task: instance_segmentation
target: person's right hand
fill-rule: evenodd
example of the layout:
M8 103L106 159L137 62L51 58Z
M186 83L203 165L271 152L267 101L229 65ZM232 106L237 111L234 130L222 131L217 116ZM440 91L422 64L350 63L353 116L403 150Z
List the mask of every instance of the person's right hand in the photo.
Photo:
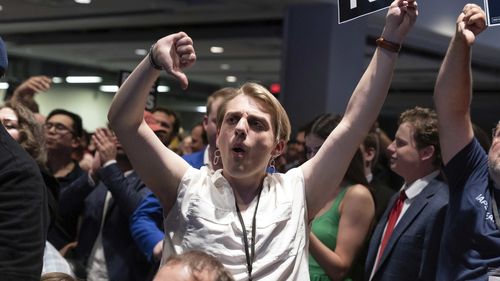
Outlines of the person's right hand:
M153 58L167 73L175 77L180 83L182 88L186 89L188 85L188 81L187 77L184 73L183 70L189 67L195 63L196 57L192 39L184 32L180 32L166 36L157 41L152 51Z
M46 91L50 89L52 81L49 77L45 76L33 76L28 79L22 83L16 88L14 92L14 96L21 99L30 97L31 98L37 93Z
M418 15L417 2L416 0L395 0L389 8L386 18L386 23L384 29L382 33L382 37L387 40L396 43L401 44L404 38L416 21Z
M460 38L464 39L468 46L471 46L475 41L475 37L480 33L487 28L485 12L478 5L474 4L466 4L458 17L457 22L457 33L460 37Z

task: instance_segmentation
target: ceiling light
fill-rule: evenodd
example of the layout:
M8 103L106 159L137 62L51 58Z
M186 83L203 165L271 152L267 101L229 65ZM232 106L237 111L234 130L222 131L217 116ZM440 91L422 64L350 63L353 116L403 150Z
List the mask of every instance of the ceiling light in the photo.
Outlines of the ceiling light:
M0 5L0 11L3 11L3 7L4 6Z
M220 67L222 70L229 70L230 69L230 65L228 64L221 64Z
M134 51L136 55L140 56L144 56L149 52L145 49L135 49L135 51Z
M66 82L69 83L100 83L102 82L102 78L98 76L70 76L66 77Z
M5 90L9 88L9 84L6 82L0 82L0 89Z
M160 92L169 92L170 90L169 86L164 85L161 85L157 86L157 91Z
M99 88L100 91L103 92L107 92L116 93L118 91L119 87L115 85L101 85Z
M54 77L53 76L52 81L54 84L59 84L63 82L63 79L60 77Z
M226 79L227 82L233 83L237 81L237 77L233 76L227 76Z
M91 0L74 0L75 3L82 4L90 4L91 2Z
M222 47L217 46L213 46L211 47L210 48L210 52L215 54L219 54L224 52L224 48Z
M197 106L195 110L196 110L196 112L202 113L206 113L207 111L206 106Z

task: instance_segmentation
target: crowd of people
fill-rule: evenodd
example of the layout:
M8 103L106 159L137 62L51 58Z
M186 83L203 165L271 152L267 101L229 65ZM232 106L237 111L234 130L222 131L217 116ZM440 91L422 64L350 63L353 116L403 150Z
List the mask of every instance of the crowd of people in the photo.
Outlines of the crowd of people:
M481 145L469 113L472 96L471 53L476 37L486 29L485 12L476 4L467 4L459 14L456 27L437 79L434 96L435 110L416 106L401 113L393 140L375 123L389 89L395 64L404 39L417 19L418 9L416 0L395 0L389 8L384 28L372 58L353 93L343 116L323 113L296 130L295 137L291 138L292 128L285 109L264 86L248 82L237 88L223 88L208 96L206 115L183 140L180 133L181 121L175 112L159 106L150 112L144 110L149 90L163 70L176 79L187 89L188 79L183 70L195 64L196 56L192 39L182 31L159 39L117 92L108 113L109 127L96 129L91 135L84 131L81 117L66 109L55 109L45 117L40 114L33 95L50 88L50 78L43 76L32 77L18 87L9 101L0 107L0 280L51 280L128 281L151 280L295 280L299 281L360 280L372 281L406 280L485 280L500 273L500 121L493 130L492 142ZM8 60L0 58L0 65Z

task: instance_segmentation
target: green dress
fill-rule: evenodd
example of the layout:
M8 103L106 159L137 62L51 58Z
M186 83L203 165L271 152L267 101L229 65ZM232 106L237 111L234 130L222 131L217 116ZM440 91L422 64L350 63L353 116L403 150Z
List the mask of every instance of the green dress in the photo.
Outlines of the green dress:
M336 246L337 236L340 219L339 206L343 199L345 194L349 187L343 187L335 199L330 209L326 212L312 221L311 230L314 235L324 244L330 249L334 250ZM331 281L325 272L312 256L313 255L309 255L309 265L310 281ZM350 278L344 278L345 281L350 281Z

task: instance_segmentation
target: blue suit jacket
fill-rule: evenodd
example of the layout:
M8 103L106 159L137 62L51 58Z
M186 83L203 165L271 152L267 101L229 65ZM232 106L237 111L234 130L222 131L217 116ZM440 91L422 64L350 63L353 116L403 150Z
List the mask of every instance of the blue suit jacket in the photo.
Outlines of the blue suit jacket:
M144 184L134 172L126 178L116 164L99 169L100 182L94 188L88 184L87 175L82 176L68 188L72 188L71 196L80 198L80 200L66 198L74 203L72 212L81 213L82 223L78 238L78 243L75 253L76 258L85 265L90 255L99 233L107 191L111 191L112 197L109 202L102 230L102 241L109 279L111 281L142 281L149 271L149 264L134 243L129 231L129 221L133 212L143 198L147 189Z
M148 259L153 262L152 254L154 246L164 238L163 225L163 209L157 197L153 193L149 193L143 200L133 214L131 221L130 230L133 238L139 248ZM204 155L206 148L204 150L183 156L184 160L193 167L199 169L204 165Z
M206 150L206 148L203 150L189 154L183 156L183 158L188 164L197 169L200 169L204 164L204 154Z
M419 280L435 280L440 241L448 202L448 186L435 178L430 182L414 200L396 226L390 238L373 277L372 281L387 281L402 280L406 281ZM374 230L370 243L365 268L365 280L369 279L374 264L381 239L391 209L400 193L396 193L392 198L384 214Z

